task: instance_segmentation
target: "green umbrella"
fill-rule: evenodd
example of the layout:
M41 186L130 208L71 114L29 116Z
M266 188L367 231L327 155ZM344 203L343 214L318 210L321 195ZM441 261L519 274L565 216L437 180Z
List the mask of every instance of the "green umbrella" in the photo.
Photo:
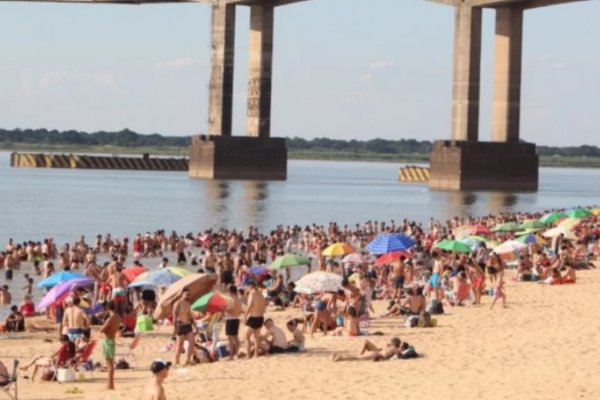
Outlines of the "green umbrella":
M471 247L464 243L460 241L454 240L443 240L435 245L435 247L445 250L456 252L470 253L472 251Z
M528 220L524 222L519 226L520 230L524 230L528 232L532 232L532 231L545 229L545 224L537 220Z
M546 214L538 220L542 223L545 224L552 224L556 222L557 220L568 217L567 216L567 215L561 212L554 212Z
M586 209L580 208L576 208L578 209L572 209L567 212L567 216L573 218L584 218L595 215L592 212Z
M273 270L296 266L305 265L310 265L311 263L310 259L304 256L290 253L278 257L270 264L269 269Z
M491 230L494 232L513 232L517 231L521 229L519 224L515 222L509 222L499 225L498 225Z

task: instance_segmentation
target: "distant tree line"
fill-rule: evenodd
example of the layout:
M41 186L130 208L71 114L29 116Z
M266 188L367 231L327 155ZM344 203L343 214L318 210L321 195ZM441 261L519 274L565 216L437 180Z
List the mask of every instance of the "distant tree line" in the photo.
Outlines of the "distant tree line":
M188 147L191 143L191 136L165 136L158 134L139 134L128 129L115 132L108 132L102 131L89 133L72 130L64 131L41 129L18 129L10 130L0 129L0 144L27 144L50 145L107 146L130 147ZM425 140L405 139L396 140L374 139L365 141L351 140L341 140L324 138L306 139L294 137L286 139L289 150L316 151L329 151L362 152L386 154L424 154L429 152L433 142ZM584 145L580 146L562 147L538 146L538 154L545 156L600 157L600 148L596 146Z

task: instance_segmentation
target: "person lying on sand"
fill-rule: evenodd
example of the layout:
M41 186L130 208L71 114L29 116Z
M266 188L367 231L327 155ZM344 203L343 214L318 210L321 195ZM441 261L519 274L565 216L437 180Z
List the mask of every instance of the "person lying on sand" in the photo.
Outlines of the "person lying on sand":
M50 356L45 356L41 355L34 358L27 364L20 367L20 370L26 371L33 366L34 368L31 378L32 383L34 381L38 370L44 368L48 369L54 365L60 367L67 364L75 355L76 351L75 344L69 340L68 335L61 335L61 347L57 352Z
M330 359L335 362L344 361L381 361L388 360L399 353L401 344L401 340L397 337L393 337L390 341L385 349L378 348L377 346L368 340L365 340L360 352L358 355L346 355L333 352Z

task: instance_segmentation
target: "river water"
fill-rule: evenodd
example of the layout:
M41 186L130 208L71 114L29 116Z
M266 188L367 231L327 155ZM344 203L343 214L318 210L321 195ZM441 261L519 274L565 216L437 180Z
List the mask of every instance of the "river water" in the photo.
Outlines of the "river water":
M190 180L185 172L45 169L19 169L9 167L10 154L0 151L0 242L13 238L18 242L54 237L58 244L76 239L82 234L89 238L101 233L121 237L158 229L175 230L181 234L211 227L244 228L253 225L266 230L281 224L325 224L331 221L347 223L408 218L426 222L430 217L443 218L494 213L504 210L519 210L526 211L600 203L599 169L541 168L540 173L540 191L532 193L430 191L425 184L400 184L398 178L398 163L303 161L289 161L288 180L284 182L213 181Z
M401 184L398 180L398 163L384 163L308 161L289 161L288 180L284 182L213 181L190 180L185 172L43 169L18 169L9 167L10 153L0 152L0 246L12 237L17 242L53 237L58 245L76 240L83 234L91 242L96 234L110 233L117 237L130 236L158 229L175 230L181 234L219 227L246 229L250 224L266 230L280 224L325 224L331 221L351 224L369 220L412 219L426 223L430 217L445 219L454 216L482 215L507 210L529 211L600 203L600 170L587 169L545 168L540 169L540 189L537 193L463 192L430 191L425 184ZM22 274L31 271L31 266L25 265L10 283L14 305L19 303L25 283ZM36 288L34 295L36 302L44 294ZM0 307L0 319L8 312L7 307ZM0 283L4 284L4 274L0 274Z

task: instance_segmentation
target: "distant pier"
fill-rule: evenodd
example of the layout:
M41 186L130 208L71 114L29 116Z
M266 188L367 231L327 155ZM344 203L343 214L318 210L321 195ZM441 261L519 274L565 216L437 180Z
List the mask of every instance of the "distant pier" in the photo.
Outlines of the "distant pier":
M189 167L189 158L172 158L150 157L147 153L137 157L133 156L104 156L98 155L64 154L28 153L23 153L13 152L11 155L11 167L26 168L52 168L75 169L99 169L122 170L143 170L166 171L188 171Z

